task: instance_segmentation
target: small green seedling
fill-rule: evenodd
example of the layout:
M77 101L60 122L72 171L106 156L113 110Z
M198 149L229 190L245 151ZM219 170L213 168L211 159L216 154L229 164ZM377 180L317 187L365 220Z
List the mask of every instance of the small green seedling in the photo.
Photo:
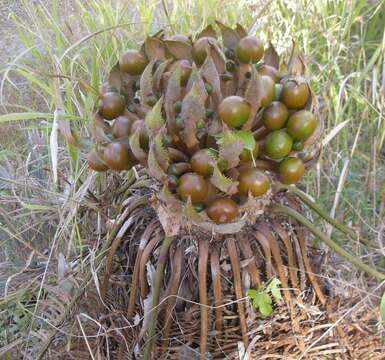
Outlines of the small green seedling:
M281 300L282 298L280 286L281 284L280 280L274 277L267 282L262 284L256 289L250 289L247 291L247 295L252 302L254 307L259 310L259 311L263 317L271 315L272 311L273 311L272 306L273 301L272 297L277 301Z

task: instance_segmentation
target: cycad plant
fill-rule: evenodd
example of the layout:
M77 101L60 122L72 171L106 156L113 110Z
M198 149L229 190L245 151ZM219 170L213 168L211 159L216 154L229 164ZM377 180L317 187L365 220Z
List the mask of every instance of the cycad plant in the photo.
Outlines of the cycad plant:
M118 191L122 206L109 237L110 241L105 271L100 293L107 305L114 301L111 291L111 279L116 269L115 256L129 248L121 266L130 273L125 318L129 322L143 320L140 333L135 327L125 333L128 343L118 345L117 354L147 359L167 356L179 358L183 343L198 349L201 360L210 355L221 358L236 351L239 340L247 350L256 325L244 301L247 290L262 314L268 315L272 299L262 290L274 280L281 284L283 299L276 304L286 307L291 318L293 336L301 332L300 315L303 311L304 291L313 292L323 306L327 301L308 255L305 227L362 270L380 279L385 277L347 252L318 230L304 215L304 204L338 229L352 237L357 236L353 231L330 218L304 193L294 185L316 161L321 149L324 116L322 102L309 87L304 59L294 45L288 62L281 60L272 44L264 44L254 36L249 36L240 24L234 30L218 22L221 37L210 25L194 38L181 35L168 36L162 31L146 39L139 50L130 49L123 53L111 71L108 83L102 87L91 126L92 143L79 139L65 127L64 132L68 140L92 148L86 156L90 168L98 172L130 170L129 175L138 179L135 192L128 184ZM304 338L298 336L297 346L304 350ZM139 225L132 230L133 221L127 225L127 219L134 219Z

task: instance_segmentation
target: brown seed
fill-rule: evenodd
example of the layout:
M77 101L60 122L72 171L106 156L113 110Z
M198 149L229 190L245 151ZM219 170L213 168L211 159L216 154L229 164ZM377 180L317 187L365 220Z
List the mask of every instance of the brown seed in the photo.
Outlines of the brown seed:
M86 156L87 162L90 168L98 172L103 172L108 170L109 169L107 165L103 160L101 155L94 149L95 150L91 150Z
M119 93L113 92L108 92L100 95L100 107L99 112L102 117L107 120L112 120L119 116L124 112L125 106L125 101L123 97Z
M261 102L261 107L265 107L267 106L274 100L275 96L275 84L271 77L263 75L260 78L262 83Z
M248 102L239 96L229 96L222 100L218 108L218 112L219 116L223 122L230 126L234 128L238 128L242 126L248 119L250 114L250 106Z
M238 206L232 199L228 198L223 198L221 199L217 199L210 203L206 211L209 218L218 224L221 224L230 222L236 218L238 214Z
M268 76L272 78L274 82L276 82L280 79L280 75L278 70L275 68L271 66L264 64L258 68L258 72L261 76L262 75Z
M251 168L246 170L240 174L238 181L239 181L238 190L240 194L246 196L250 193L254 196L259 196L265 194L268 190L270 186L270 180L268 176L263 172L255 168Z
M245 63L255 63L259 61L262 57L264 53L264 49L263 44L260 40L253 36L246 36L240 40L237 48L236 49L236 53L238 58L240 62Z
M186 173L180 177L179 181L179 185L177 189L178 194L183 200L187 201L190 196L192 203L200 202L204 201L207 195L208 191L208 186L206 180L201 175L194 173Z
M304 164L302 160L296 157L290 157L285 159L279 164L278 169L280 180L285 184L292 184L297 182L301 179L304 174L305 170Z
M318 121L316 117L312 112L305 110L300 110L289 117L287 125L287 131L290 136L295 140L300 140L304 141L310 137L313 133L317 127Z
M133 49L130 49L120 56L119 61L119 66L121 71L127 73L131 75L138 75L142 74L144 70L148 63L147 59L138 51Z
M194 60L197 65L202 65L204 62L207 56L207 51L209 50L210 44L214 44L218 42L217 41L216 39L212 37L202 37L195 41L193 45L192 52L192 56Z
M127 170L132 167L132 161L129 148L119 141L115 141L106 145L103 156L106 164L112 169L118 171Z
M293 139L283 130L275 130L268 134L265 139L264 146L264 153L270 158L275 160L279 160L287 156L290 152L292 148L293 143Z
M251 155L251 151L247 149L244 149L241 154L240 157L240 163L238 164L243 164L249 162L254 158L254 160L257 159L259 151L259 144L257 143L255 143L255 145L254 149ZM253 157L252 155L253 153Z
M181 85L184 86L186 85L191 74L192 69L191 65L189 61L185 59L181 59L174 62L172 64L169 68L168 70L172 73L175 69L180 68L181 70Z
M114 138L119 138L127 136L129 136L131 129L132 123L132 119L126 116L122 115L114 119L114 123L112 127L112 134Z
M281 101L290 109L302 109L308 101L310 95L310 91L307 83L298 83L294 81L288 81L283 84L281 95Z
M190 163L193 171L200 174L205 176L209 175L213 172L213 168L212 164L213 162L213 158L211 153L209 149L201 149L192 156Z
M288 118L289 113L287 108L282 102L275 101L265 108L262 116L263 122L266 128L270 130L277 130L283 128Z

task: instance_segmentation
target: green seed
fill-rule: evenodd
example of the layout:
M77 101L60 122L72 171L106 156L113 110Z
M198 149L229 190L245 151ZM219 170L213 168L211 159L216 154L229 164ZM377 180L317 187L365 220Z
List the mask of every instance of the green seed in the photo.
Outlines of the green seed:
M202 129L206 127L206 124L204 120L202 119L200 119L197 123L197 129Z
M207 83L205 83L205 88L208 94L211 94L213 90L213 88L211 84Z
M180 101L176 101L174 104L174 109L176 113L180 113L182 108L182 102Z
M303 141L299 140L295 140L297 141L294 141L293 146L293 150L298 151L302 151L304 149L304 145Z
M233 79L233 75L229 73L223 73L225 74L221 74L220 77L222 81L229 81Z
M234 61L230 60L226 62L226 70L230 72L234 72L236 68L236 65Z
M172 141L171 136L167 135L166 134L163 138L163 144L165 147L169 147L172 143Z
M235 54L234 50L230 49L226 49L225 52L225 56L229 59L234 60L235 58Z
M219 159L217 164L220 171L222 171L226 170L228 166L228 162L227 161L223 159Z
M176 124L179 129L179 130L183 130L184 128L184 121L182 117L181 116L177 116L175 120L176 122Z
M202 203L195 203L193 206L194 209L198 212L200 212L204 210L205 209L205 205Z
M206 109L206 117L208 118L212 118L214 115L214 111L211 109Z

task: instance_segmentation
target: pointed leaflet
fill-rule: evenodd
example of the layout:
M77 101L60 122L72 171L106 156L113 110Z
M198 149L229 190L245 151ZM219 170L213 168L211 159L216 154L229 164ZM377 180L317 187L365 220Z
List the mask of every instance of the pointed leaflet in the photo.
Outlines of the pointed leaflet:
M162 130L157 133L154 139L154 149L156 158L161 168L162 168L166 173L170 163L170 159L169 154L165 147L163 141L164 135L166 132L164 127Z
M256 221L257 217L264 213L264 208L266 208L262 205L264 204L262 199L254 197L250 192L247 197L245 202L241 202L243 203L239 206L239 212L245 214L247 218L247 222L250 224L254 224Z
M280 72L283 74L288 73L288 65L286 61L282 59L281 63L280 64Z
M294 80L298 83L296 84L300 84L304 83L307 84L310 92L310 95L304 107L304 109L305 109L316 114L320 114L325 118L326 118L327 110L324 102L321 97L320 99L322 102L323 106L322 107L322 111L320 111L320 104L317 97L314 92L312 88L306 79L302 77L298 77Z
M168 59L159 64L157 68L154 73L153 78L152 86L155 91L157 92L161 92L162 77L167 67L172 61L171 59Z
M190 61L192 61L192 48L191 44L188 43L183 41L171 40L166 40L165 43L170 53L177 59L186 59Z
M199 90L198 86L195 82L191 89L184 99L183 98L181 116L184 121L185 127L183 133L183 138L186 145L189 150L193 152L197 150L199 142L196 136L197 128L197 122L205 117L205 113L204 100L203 100Z
M156 32L156 33L152 35L152 38L163 39L165 35L165 33L164 29L162 29Z
M263 85L259 76L254 66L253 65L251 73L251 77L247 85L244 97L246 101L250 104L251 108L250 115L248 121L243 125L242 130L250 130L252 126L253 120L257 112L260 107L262 88Z
M110 91L111 91L111 85L108 83L104 83L99 86L99 96L104 94Z
M181 210L183 202L172 193L169 188L167 184L164 184L162 188L158 194L158 199L167 204L168 207L174 207L180 210Z
M219 158L225 160L227 165L227 170L237 166L240 160L239 157L243 150L244 146L243 141L236 136L226 127L224 129L223 136L221 139L219 147Z
M217 70L219 74L224 74L226 71L226 59L225 55L221 49L218 44L210 44L210 54L213 59L213 61Z
M280 60L279 56L271 42L269 42L269 47L265 50L264 55L264 64L271 66L278 70L279 68L279 62Z
M222 97L220 85L220 78L214 62L210 54L209 56L207 56L205 61L200 70L202 76L206 81L206 82L210 84L212 88L212 92L211 95L213 99L214 103L214 110L215 110L221 101Z
M223 42L225 47L229 49L235 49L237 46L239 42L240 38L240 36L237 31L225 25L218 21L216 21L216 22L219 27L221 31Z
M217 188L221 191L229 195L236 194L238 191L237 186L238 188L238 182L230 179L224 175L222 174L217 165L215 165L214 168L213 174L210 179L210 182Z
M214 29L211 24L205 28L197 35L197 39L204 37L210 37L217 38L217 34L215 30Z
M182 224L182 215L183 213L182 202L179 200L171 193L166 184L165 184L160 192L159 191L156 197L162 201L157 201L152 204L156 211L160 222L167 237L168 236L176 236L179 234L179 230Z
M97 113L94 117L94 121L92 122L91 129L91 133L93 138L98 142L109 142L110 138L106 135L107 128L105 123L102 117Z
M190 92L194 84L196 86L203 101L204 102L206 101L208 94L206 90L204 82L202 78L195 65L196 64L193 64L192 69L192 71L187 84L186 87L186 93Z
M204 219L200 213L195 209L191 202L190 196L187 201L185 207L184 205L183 213L187 218L188 219L198 224L204 221Z
M166 52L165 45L162 40L156 37L151 37L146 39L144 43L144 47L147 58L151 60L152 61L161 60L165 60L166 58Z
M237 23L235 31L237 32L240 38L246 37L247 36L247 32L244 28L243 26L238 23Z
M234 167L235 168L231 168L227 170L226 171L226 177L230 178L231 179L236 181L238 178L240 173L238 169ZM223 166L221 161L221 167Z
M243 144L244 149L251 151L253 151L254 150L256 145L256 141L252 133L253 132L238 130L240 131L235 131L233 134L244 143Z
M162 168L159 163L156 156L155 143L153 140L150 145L150 149L149 150L147 163L148 169L150 176L163 183L167 183L167 175Z
M303 57L303 55L298 52L297 47L297 46L294 40L293 41L293 42L291 54L288 65L288 73L292 75L303 75L305 72L305 63Z
M162 116L162 111L161 113L162 108L163 98L162 96L153 107L147 113L145 119L145 125L150 137L150 139L159 131L164 124L165 122Z
M143 106L140 104L136 104L138 103L134 102L130 104L132 107L133 112L135 112L138 116L141 119L145 118L145 117L147 113L150 108L150 107L146 105L147 106Z
M142 131L142 127L138 126L133 134L130 136L129 141L130 147L133 154L138 161L142 164L146 164L147 158L147 153L141 148L140 143L140 136Z
M121 72L120 69L118 61L112 68L109 74L108 81L109 84L116 88L118 92L120 92L122 84Z
M153 94L153 84L152 80L153 78L152 74L155 62L156 61L151 61L146 67L143 72L140 79L140 92L141 104L148 107L147 102L149 97L154 95Z
M222 131L222 121L221 121L216 117L215 117L208 122L207 131L209 135L214 136L218 134Z
M226 74L221 74L221 89L223 96L224 97L226 97L236 94L238 86L238 81L237 77L232 74L228 73ZM223 77L225 76L226 78Z
M166 115L167 127L168 131L171 136L173 141L177 142L179 138L179 130L176 124L175 119L175 112L174 105L176 101L178 101L181 95L181 69L177 68L171 75L168 81L165 97L165 102L164 106Z
M134 87L133 85L139 80L139 76L133 76L127 73L120 73L121 81L121 93L127 98L133 98L135 95Z
M136 114L130 111L126 108L123 113L122 115L128 118L129 118L129 119L131 123L132 124L137 121L142 121L142 119Z

